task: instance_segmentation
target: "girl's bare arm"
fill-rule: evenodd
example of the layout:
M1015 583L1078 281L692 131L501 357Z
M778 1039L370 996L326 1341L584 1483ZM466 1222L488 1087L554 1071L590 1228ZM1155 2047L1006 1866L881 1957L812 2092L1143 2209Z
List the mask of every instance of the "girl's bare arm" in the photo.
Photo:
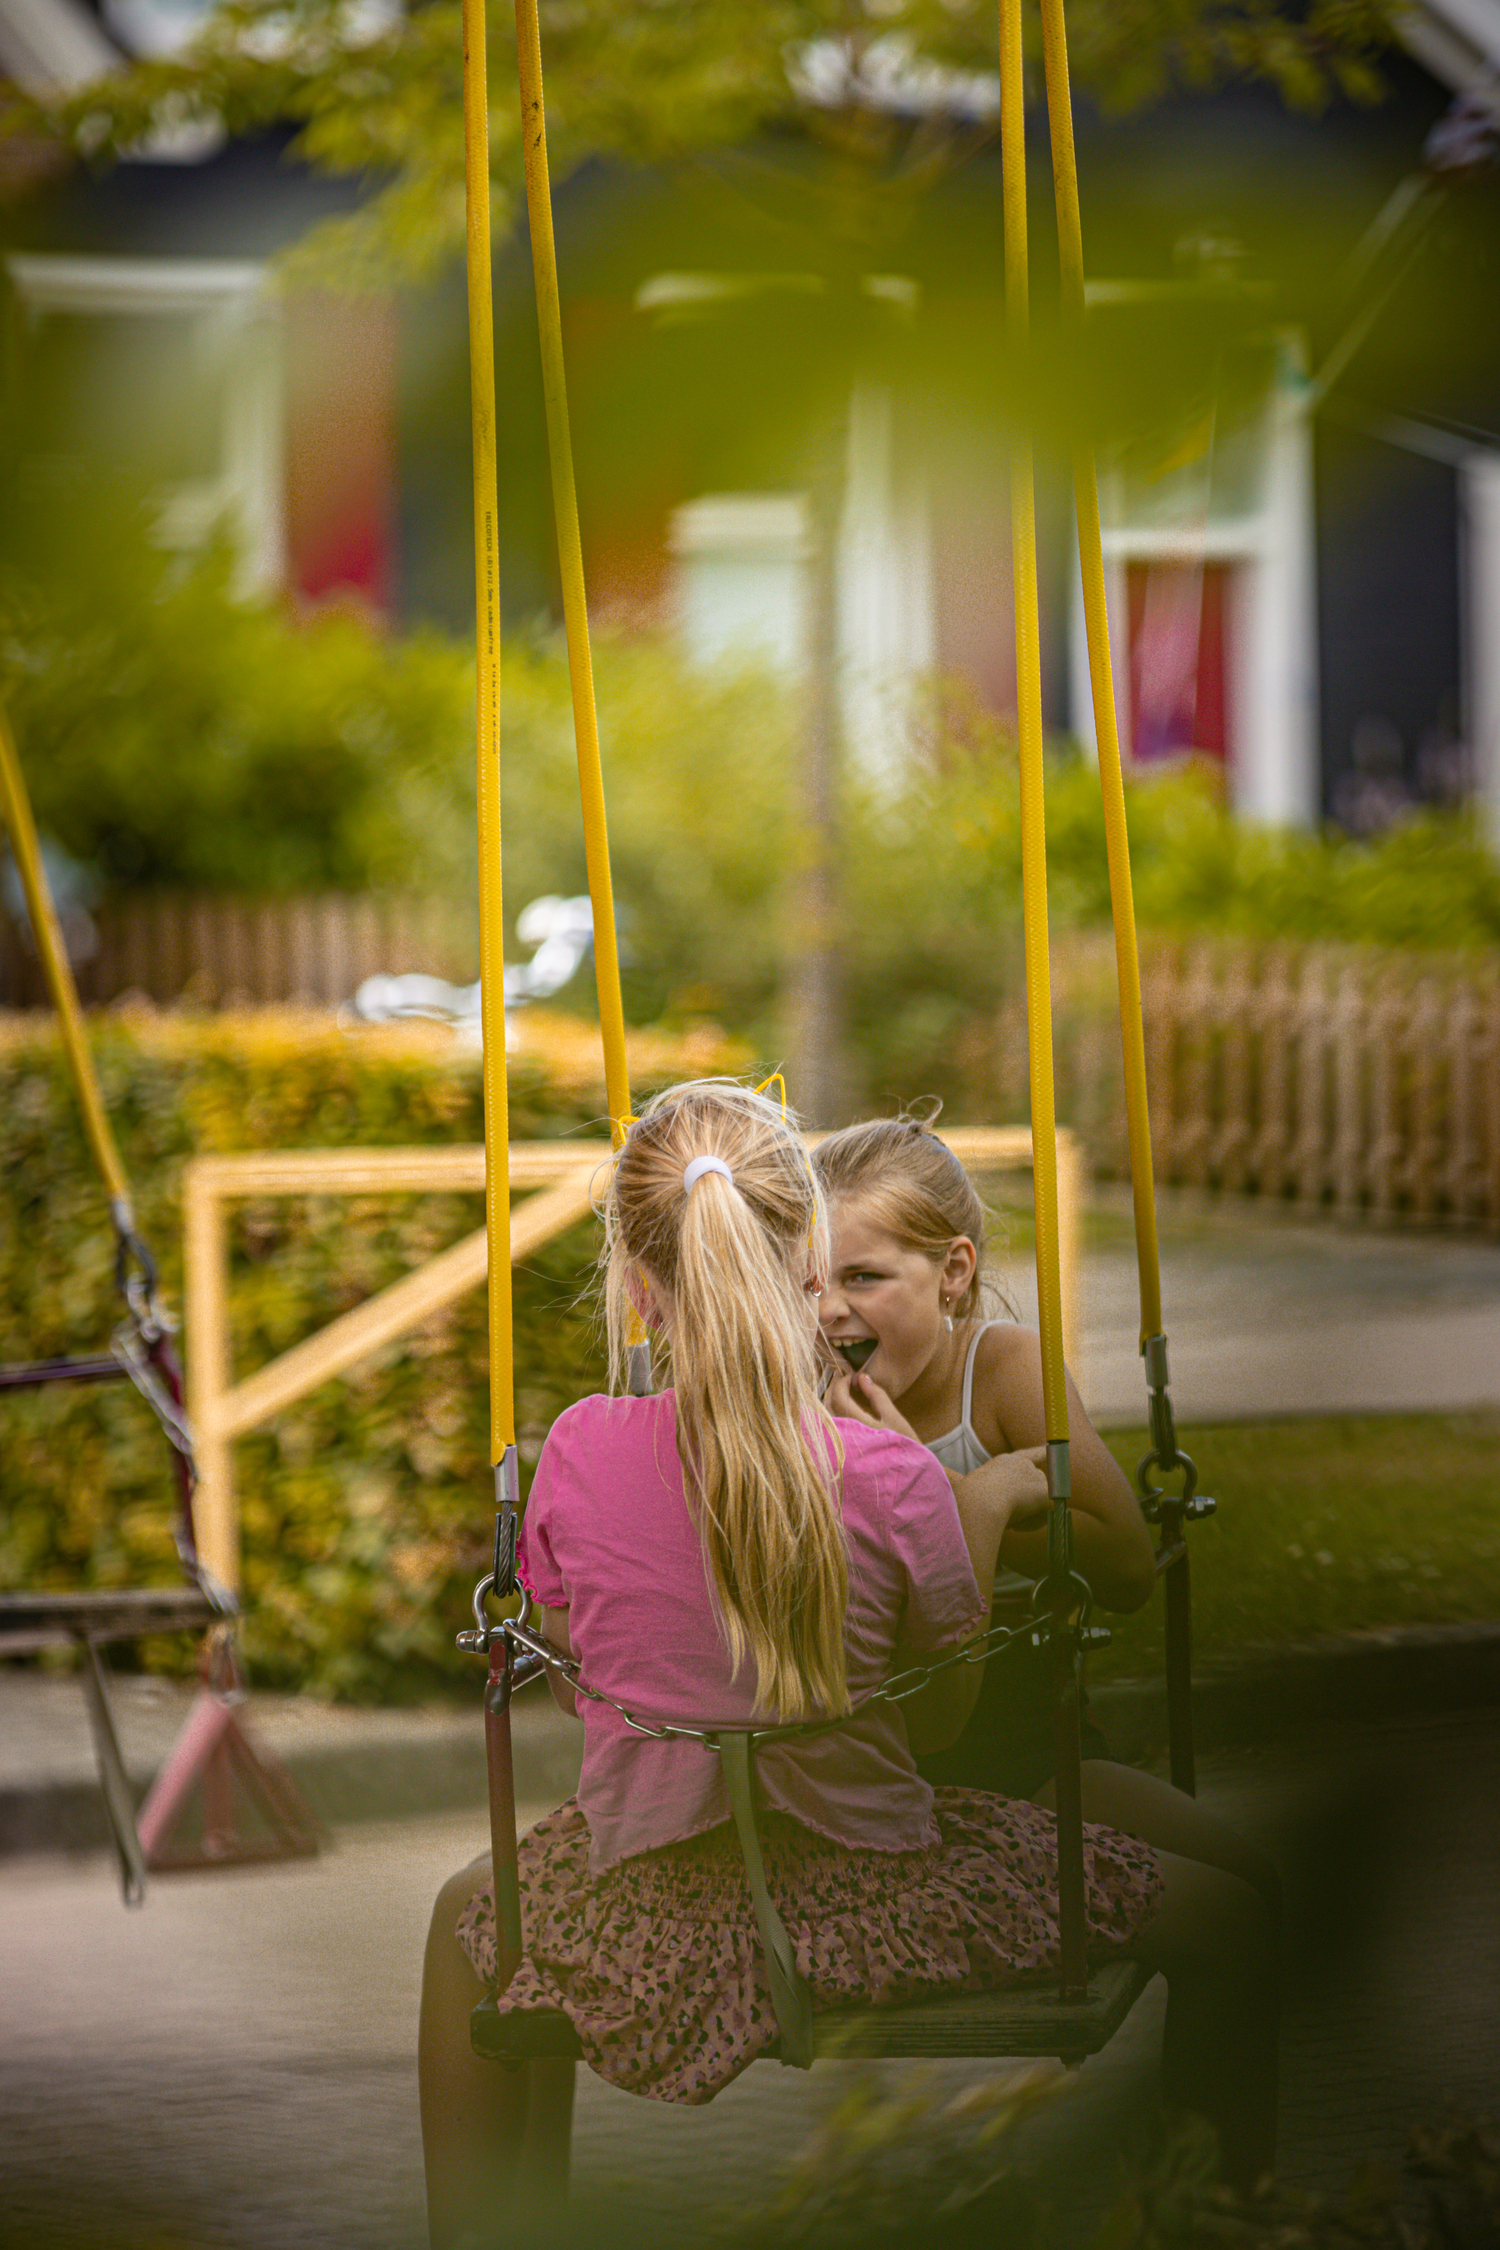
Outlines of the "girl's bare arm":
M1068 1384L1073 1530L1076 1567L1089 1583L1100 1606L1120 1613L1138 1609L1149 1599L1155 1583L1155 1563L1149 1529L1128 1479L1090 1422L1070 1376ZM1040 1339L1028 1329L1008 1326L989 1330L981 1340L975 1372L974 1421L981 1442L1001 1456L1014 1449L1029 1449L1045 1442ZM1042 1577L1048 1564L1046 1527L1014 1524L1009 1525L1000 1547L1000 1563L1027 1577ZM973 1474L983 1478L994 1466L993 1462Z
M574 1654L569 1634L569 1609L565 1607L552 1609L539 1606L533 1612L537 1636L545 1640L562 1655L570 1657ZM547 1674L549 1689L557 1705L569 1716L577 1716L577 1697L572 1686L563 1674L549 1665Z
M992 1597L994 1577L1012 1521L1046 1516L1047 1494L1043 1448L1007 1453L973 1476L954 1481L955 1501L974 1573L987 1611ZM950 1666L902 1704L911 1748L919 1755L944 1748L957 1739L972 1712L983 1677L982 1664ZM931 1661L932 1651L916 1652L898 1644L892 1663L896 1672Z

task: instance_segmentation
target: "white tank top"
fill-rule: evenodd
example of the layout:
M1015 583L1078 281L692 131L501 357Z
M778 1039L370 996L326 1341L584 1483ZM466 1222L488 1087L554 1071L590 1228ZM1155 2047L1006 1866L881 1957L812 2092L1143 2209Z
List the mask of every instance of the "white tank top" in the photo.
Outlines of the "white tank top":
M960 1422L947 1432L925 1444L943 1467L954 1475L966 1475L993 1458L975 1432L972 1420L973 1383L978 1349L983 1336L991 1328L1007 1324L997 1321L981 1323L971 1338L965 1362ZM1035 1582L1018 1573L1003 1569L996 1572L994 1587L996 1595L1030 1590Z

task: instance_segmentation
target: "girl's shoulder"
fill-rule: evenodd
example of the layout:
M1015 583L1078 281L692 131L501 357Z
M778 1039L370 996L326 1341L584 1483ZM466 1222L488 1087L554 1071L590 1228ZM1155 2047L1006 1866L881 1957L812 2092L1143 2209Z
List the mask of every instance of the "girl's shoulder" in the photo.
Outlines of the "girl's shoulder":
M551 1468L579 1455L596 1455L601 1448L627 1448L650 1438L673 1416L673 1397L669 1391L642 1397L592 1393L567 1406L551 1425L542 1451Z
M1037 1441L1029 1435L1041 1406L1041 1347L1038 1332L1018 1322L1007 1319L990 1322L979 1335L975 1356L971 1416L978 1436L990 1451L1011 1447Z
M613 1425L624 1427L642 1423L658 1415L672 1400L674 1394L668 1389L641 1397L600 1392L588 1394L564 1408L551 1426L554 1431L569 1431Z

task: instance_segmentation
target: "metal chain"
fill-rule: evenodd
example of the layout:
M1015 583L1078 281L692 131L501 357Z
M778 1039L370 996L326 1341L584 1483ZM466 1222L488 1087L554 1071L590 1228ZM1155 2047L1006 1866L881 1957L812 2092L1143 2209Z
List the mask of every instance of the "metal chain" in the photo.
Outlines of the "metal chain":
M749 1733L758 1744L812 1736L849 1724L880 1703L899 1704L921 1692L936 1676L961 1664L978 1665L1003 1649L1026 1638L1039 1647L1051 1633L1048 1619L1034 1617L1012 1627L995 1626L954 1652L894 1676L843 1717L758 1728L703 1728L645 1719L603 1691L587 1685L580 1676L579 1659L565 1656L527 1628L531 1600L527 1595L521 1617L492 1628L484 1619L483 1604L493 1580L486 1576L475 1589L473 1605L479 1628L457 1635L457 1646L471 1653L483 1653L494 1639L502 1636L566 1678L576 1695L613 1710L633 1732L654 1740L688 1739L716 1749L720 1732ZM1076 1648L1108 1642L1108 1630L1087 1624L1091 1598L1084 1580L1072 1573L1071 1585L1081 1593L1079 1620L1073 1634Z
M170 1444L188 1465L196 1483L196 1465L193 1438L184 1416L149 1360L144 1333L139 1321L134 1317L118 1326L111 1339L111 1350L122 1365L137 1390L150 1406Z
M112 1352L156 1417L162 1431L181 1462L183 1474L182 1501L172 1533L182 1568L220 1617L231 1618L238 1613L238 1600L203 1563L197 1551L191 1508L198 1475L193 1436L185 1415L150 1357L151 1346L170 1330L165 1323L152 1332L142 1321L133 1301L130 1317L117 1328L111 1339Z

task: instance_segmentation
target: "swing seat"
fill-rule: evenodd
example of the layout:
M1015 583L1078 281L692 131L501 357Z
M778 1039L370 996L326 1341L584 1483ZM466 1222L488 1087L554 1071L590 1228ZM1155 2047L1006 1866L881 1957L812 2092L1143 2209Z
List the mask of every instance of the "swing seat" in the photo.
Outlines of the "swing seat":
M17 1655L68 1642L110 1643L151 1635L205 1630L218 1614L203 1593L193 1586L161 1589L106 1591L43 1590L0 1594L0 1655Z
M1154 1973L1137 1961L1120 1959L1094 1966L1084 1998L1063 2001L1052 1977L1033 1979L992 1992L968 1992L900 2005L865 2005L819 2012L813 2018L814 2054L818 2059L888 2058L957 2059L1054 2057L1071 2066L1102 2050L1125 2020ZM512 2066L534 2061L578 2061L584 2054L572 2020L560 2009L503 2015L489 1995L471 2013L471 2043L477 2056ZM763 2059L781 2059L774 2045Z

